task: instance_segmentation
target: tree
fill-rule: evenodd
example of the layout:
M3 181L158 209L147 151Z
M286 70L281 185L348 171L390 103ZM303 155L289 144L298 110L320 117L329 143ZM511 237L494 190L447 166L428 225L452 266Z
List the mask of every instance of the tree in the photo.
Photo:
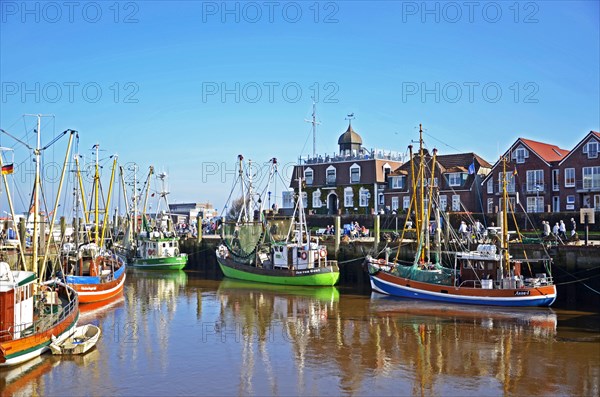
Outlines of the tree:
M244 205L244 200L243 196L233 200L229 209L227 213L226 217L228 221L237 221L238 218L241 212Z

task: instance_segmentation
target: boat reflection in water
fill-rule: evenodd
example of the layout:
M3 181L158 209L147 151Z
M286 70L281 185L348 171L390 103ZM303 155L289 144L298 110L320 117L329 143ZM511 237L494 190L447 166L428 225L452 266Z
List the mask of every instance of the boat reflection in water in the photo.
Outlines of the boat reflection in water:
M537 308L483 308L476 306L456 306L387 297L378 294L377 298L349 293L345 289L280 286L233 280L214 281L196 278L192 272L148 272L128 271L124 299L103 308L81 323L95 323L104 330L96 349L81 358L60 359L47 355L43 357L37 375L10 376L14 380L0 385L15 395L241 395L523 395L597 395L600 390L600 336L598 315L588 313Z
M34 381L43 375L48 373L59 363L58 359L53 359L48 355L42 355L17 366L0 369L0 396L13 396L18 394L27 396L36 395Z
M548 308L512 308L491 306L486 308L457 304L452 304L415 300L382 295L377 293L371 293L371 305L373 312L380 316L392 315L405 316L413 322L423 317L429 317L445 323L470 323L483 329L502 328L511 328L518 329L522 332L531 332L537 336L551 337L555 335L558 320L555 312Z

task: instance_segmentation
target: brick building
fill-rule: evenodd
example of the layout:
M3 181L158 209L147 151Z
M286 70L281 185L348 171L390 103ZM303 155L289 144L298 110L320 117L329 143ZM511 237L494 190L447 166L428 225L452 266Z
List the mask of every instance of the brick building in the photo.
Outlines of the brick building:
M485 160L473 152L468 153L441 155L436 155L436 171L434 177L434 185L439 187L439 205L441 210L451 212L482 212L483 202L481 188L481 181L491 169L491 165ZM389 182L384 192L386 210L397 211L406 211L409 207L412 194L412 181L411 162L410 160L392 172L388 178ZM427 169L431 169L432 159L430 154L426 152L425 156ZM415 154L415 169L417 168L418 154ZM427 179L431 180L430 170Z
M304 205L310 212L318 214L336 214L355 213L370 214L378 211L384 207L384 191L387 185L387 175L402 164L403 156L399 153L387 150L373 149L369 150L364 147L360 135L353 129L350 121L347 129L338 139L339 152L331 155L319 155L313 158L300 159L299 164L294 167L293 176L290 186L295 192L284 192L282 207L287 208L293 206L292 194L297 191L297 177L301 176L305 182L303 190Z

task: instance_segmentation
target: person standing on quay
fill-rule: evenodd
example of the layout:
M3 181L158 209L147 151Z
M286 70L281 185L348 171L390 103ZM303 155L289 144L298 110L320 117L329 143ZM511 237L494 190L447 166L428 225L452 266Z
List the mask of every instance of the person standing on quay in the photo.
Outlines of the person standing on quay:
M571 233L571 237L574 237L576 233L576 220L575 222L574 218L571 218L572 229Z
M563 220L560 220L559 229L559 235L562 240L566 239L566 226Z
M550 234L550 226L548 221L543 221L543 233L544 237L548 237Z

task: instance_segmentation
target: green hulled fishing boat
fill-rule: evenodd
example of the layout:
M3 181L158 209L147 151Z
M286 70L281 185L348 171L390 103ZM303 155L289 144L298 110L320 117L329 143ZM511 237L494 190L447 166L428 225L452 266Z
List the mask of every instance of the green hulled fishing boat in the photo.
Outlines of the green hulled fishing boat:
M167 197L169 193L166 189L165 180L167 176L164 172L157 175L161 182L161 189L158 202L156 216L152 226L146 216L146 205L149 192L149 182L154 170L151 166L145 188L146 196L142 213L142 231L136 234L135 241L135 254L129 258L129 266L140 269L153 270L181 270L186 266L188 259L187 254L180 252L179 243L179 239L172 227L172 223ZM161 202L164 202L165 210L161 211ZM133 219L138 219L136 215Z
M250 175L249 183L245 183L245 174L242 155L239 155L239 181L244 193L237 220L224 222L222 232L222 242L216 250L217 259L221 269L226 277L263 283L304 286L334 286L339 278L339 269L336 261L328 259L326 248L319 244L318 238L311 236L307 227L302 200L298 198L292 217L280 217L271 211L264 211L261 204L266 202L259 197L255 203L256 196L253 192ZM277 160L272 158L270 174L271 178L277 174ZM299 178L299 197L302 197L301 179ZM251 170L251 161L245 170Z

